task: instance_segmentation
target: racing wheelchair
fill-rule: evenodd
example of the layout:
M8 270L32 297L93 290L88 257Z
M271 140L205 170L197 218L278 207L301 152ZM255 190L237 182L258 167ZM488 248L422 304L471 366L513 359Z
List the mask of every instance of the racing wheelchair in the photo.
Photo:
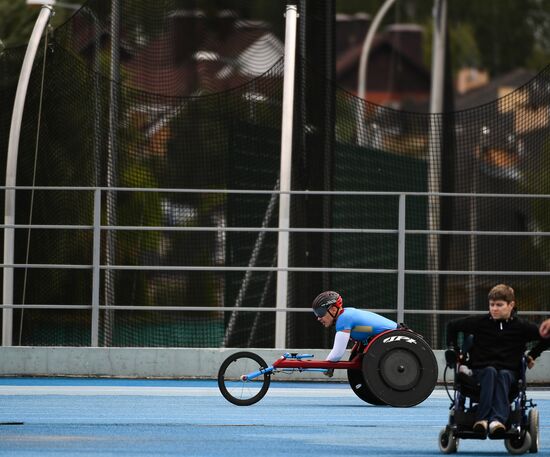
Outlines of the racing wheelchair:
M528 452L537 454L539 447L539 417L536 405L532 400L527 398L526 381L527 357L523 355L519 379L513 386L509 394L510 412L505 432L493 437L484 433L478 433L473 430L477 405L479 403L480 387L473 376L469 373L468 362L468 350L474 340L471 335L465 338L462 350L458 354L452 350L447 350L445 354L446 366L443 376L446 391L451 401L448 424L439 433L439 448L442 453L449 454L457 452L460 439L504 439L505 447L510 454L519 455ZM449 369L453 371L453 393L449 392L446 376Z
M238 352L230 355L221 365L218 374L218 386L223 397L235 405L244 406L252 405L262 399L269 388L272 377L279 374L287 374L305 371L324 371L338 369L347 370L349 384L355 394L365 402L375 405L386 405L396 407L410 407L419 404L429 396L436 385L438 373L437 362L431 348L424 340L422 336L406 328L384 331L372 338L365 343L357 342L352 349L349 361L332 362L311 360L314 355L306 354L285 353L270 366L260 356L252 352Z

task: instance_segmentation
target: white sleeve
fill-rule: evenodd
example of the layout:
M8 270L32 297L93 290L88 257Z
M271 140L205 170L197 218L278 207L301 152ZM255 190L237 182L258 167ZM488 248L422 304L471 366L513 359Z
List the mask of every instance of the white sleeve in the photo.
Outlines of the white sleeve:
M335 336L334 344L331 351L325 360L333 362L336 362L340 360L344 354L346 350L348 342L350 338L350 332L338 331Z

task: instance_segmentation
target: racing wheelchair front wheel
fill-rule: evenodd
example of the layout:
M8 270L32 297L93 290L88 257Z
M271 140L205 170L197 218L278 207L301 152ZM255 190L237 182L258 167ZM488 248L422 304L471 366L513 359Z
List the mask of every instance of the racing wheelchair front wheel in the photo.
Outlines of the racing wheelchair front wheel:
M451 454L457 452L459 443L459 439L447 428L443 428L440 432L438 442L440 451L445 454Z
M511 454L516 455L520 455L526 453L531 448L532 441L530 433L527 431L522 435L516 437L507 439L505 441L505 446L507 450Z
M263 398L267 392L271 379L271 372L260 374L251 379L247 379L243 377L248 374L260 372L268 367L266 363L261 357L254 353L250 352L238 352L229 356L221 365L218 374L218 386L221 393L225 399L234 404L240 406L246 406L254 404Z
M362 370L354 369L348 369L347 372L348 382L353 391L359 398L367 403L378 406L387 405L387 404L375 395L370 389L366 383L363 375ZM350 357L351 361L356 355L358 351L352 351Z

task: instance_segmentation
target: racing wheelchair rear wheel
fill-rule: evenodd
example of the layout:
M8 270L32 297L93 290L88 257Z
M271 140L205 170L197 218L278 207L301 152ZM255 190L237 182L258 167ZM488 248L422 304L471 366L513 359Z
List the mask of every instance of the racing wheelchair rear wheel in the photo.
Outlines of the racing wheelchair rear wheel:
M519 437L510 438L505 440L505 446L507 450L510 454L516 455L520 455L526 453L531 448L532 441L530 433L527 431L522 435L517 436Z
M367 347L362 363L362 372L368 388L382 401L391 406L398 407L408 407L416 405L425 400L432 392L437 382L438 370L437 362L431 348L420 335L408 330L397 330L379 334Z
M270 372L262 374L250 380L243 379L243 375L259 371L268 367L266 363L261 357L254 353L250 352L238 352L229 356L221 365L218 374L218 386L221 393L229 402L239 406L246 406L254 404L263 398L267 392L270 384L271 376Z
M366 383L361 370L355 369L347 369L347 375L349 384L353 392L362 400L370 404L378 406L386 405L387 404L377 397L369 388ZM356 356L357 352L355 350L351 352L350 359L351 360Z
M445 454L449 454L456 453L458 449L459 442L459 438L458 438L446 427L440 431L438 440L439 446L440 451Z

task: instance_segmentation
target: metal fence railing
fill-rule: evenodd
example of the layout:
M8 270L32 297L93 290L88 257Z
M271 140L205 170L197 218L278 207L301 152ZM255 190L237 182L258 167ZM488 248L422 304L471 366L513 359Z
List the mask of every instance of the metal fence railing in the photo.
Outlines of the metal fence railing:
M485 311L449 309L438 309L436 302L428 309L405 309L405 275L492 276L550 276L550 271L503 271L407 269L405 264L406 244L406 235L518 236L549 237L550 232L538 231L430 230L408 229L406 225L406 200L411 197L438 197L550 199L550 195L508 194L427 193L417 192L348 192L292 191L286 193L292 195L328 195L344 197L359 196L392 196L398 199L397 228L385 229L350 228L300 228L211 226L207 227L165 226L110 226L101 224L102 197L105 192L130 192L240 194L269 194L275 196L284 193L279 191L180 189L81 187L0 187L0 189L82 192L93 192L93 224L87 225L41 224L2 224L3 231L21 229L78 230L91 231L93 235L93 264L52 264L2 263L0 267L5 270L24 269L70 269L89 270L92 275L92 293L88 304L61 305L4 303L0 306L3 310L3 345L11 345L12 334L8 324L12 322L13 309L50 309L91 310L91 346L98 346L100 310L119 311L124 310L179 311L263 312L296 313L311 312L310 308L226 306L141 306L100 304L100 276L102 271L117 270L162 271L266 272L273 271L379 274L393 274L397 276L397 292L395 308L376 309L380 312L395 313L399 322L404 321L405 314L446 315L480 313ZM101 263L102 238L107 230L126 231L176 231L229 232L278 232L283 231L301 233L391 234L398 237L397 268L323 268L239 266L153 265L125 265ZM4 273L3 289L13 288L13 279ZM527 315L547 315L547 310L521 311ZM5 245L4 250L14 249L14 246Z

